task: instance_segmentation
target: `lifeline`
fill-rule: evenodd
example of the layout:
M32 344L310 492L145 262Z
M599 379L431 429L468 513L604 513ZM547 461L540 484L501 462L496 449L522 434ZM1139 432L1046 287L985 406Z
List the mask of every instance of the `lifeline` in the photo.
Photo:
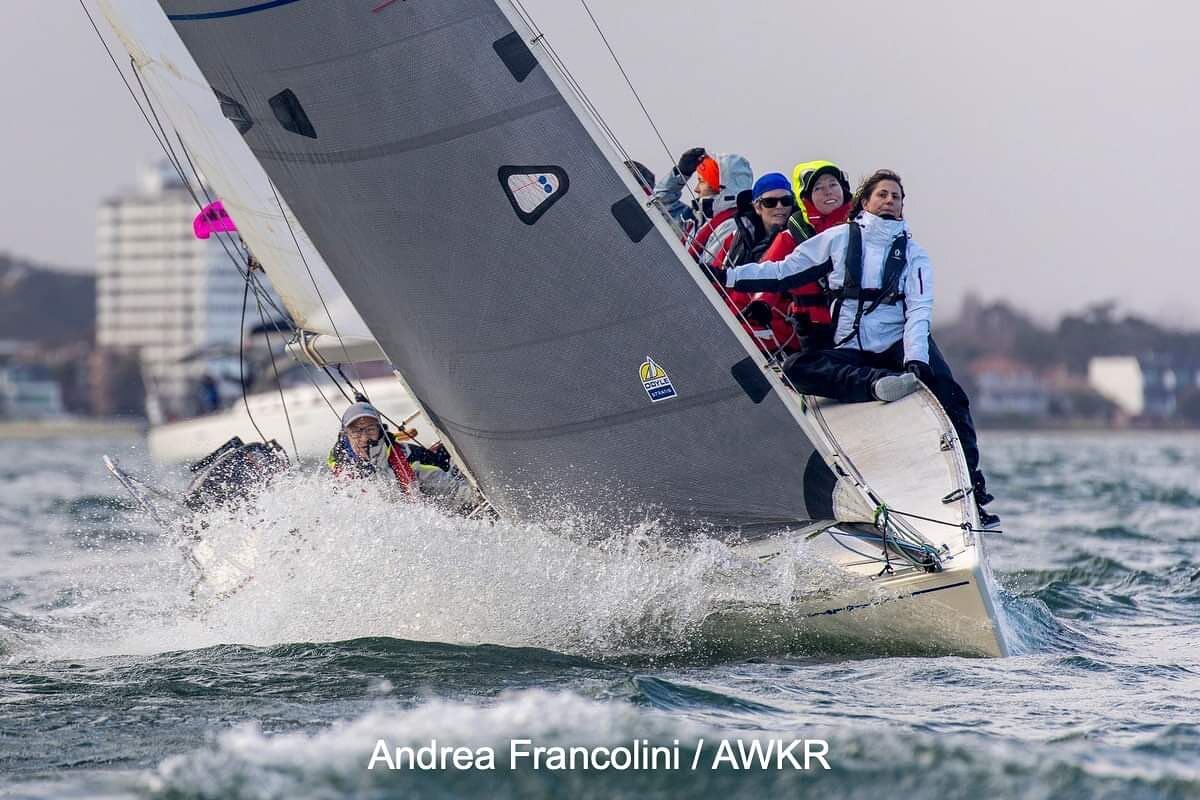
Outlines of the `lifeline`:
M679 741L675 739L672 745L651 745L648 739L635 739L628 745L612 746L536 746L531 739L513 739L509 741L508 769L559 770L602 770L679 769ZM472 748L464 746L439 745L438 739L431 739L428 744L419 746L410 745L390 747L384 739L378 739L366 769L386 768L392 770L496 770L496 754L494 748L487 746Z

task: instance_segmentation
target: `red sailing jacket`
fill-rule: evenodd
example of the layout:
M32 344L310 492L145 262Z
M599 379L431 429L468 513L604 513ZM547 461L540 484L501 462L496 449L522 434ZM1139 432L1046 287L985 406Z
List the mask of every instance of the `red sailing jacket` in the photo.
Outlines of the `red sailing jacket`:
M798 317L806 316L813 325L830 325L832 321L829 305L826 301L823 288L816 282L788 290L789 298L776 293L761 293L755 296L777 308L783 307L783 313ZM812 229L811 237L837 225L846 223L851 203L846 203L826 215L821 215L807 198L802 198L804 214L807 222ZM777 235L761 259L765 262L780 261L787 257L799 242L789 228Z

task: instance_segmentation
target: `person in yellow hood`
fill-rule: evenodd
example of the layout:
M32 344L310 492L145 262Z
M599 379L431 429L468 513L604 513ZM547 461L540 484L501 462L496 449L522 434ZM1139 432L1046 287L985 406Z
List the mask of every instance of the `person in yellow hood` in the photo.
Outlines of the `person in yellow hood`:
M851 205L851 193L848 178L843 170L831 161L818 160L798 163L792 170L792 186L799 205L789 218L786 229L776 235L762 256L760 261L783 261L799 243L819 233L846 222ZM823 287L817 281L782 292L760 292L753 299L774 311L773 318L789 318L801 337L794 340L797 344L791 351L822 349L832 346L832 320L829 300Z

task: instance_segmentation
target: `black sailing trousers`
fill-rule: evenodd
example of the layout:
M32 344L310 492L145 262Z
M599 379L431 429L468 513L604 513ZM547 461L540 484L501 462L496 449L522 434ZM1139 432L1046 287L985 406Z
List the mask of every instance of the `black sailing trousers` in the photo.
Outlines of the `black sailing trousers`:
M847 402L874 401L873 386L877 379L904 371L904 350L902 340L881 353L845 348L801 353L788 359L784 367L786 375L800 392ZM929 343L929 365L933 374L933 383L928 387L941 403L958 435L975 489L979 494L985 491L984 479L979 469L979 453L975 429L969 407L969 399L954 377L949 366L931 337Z

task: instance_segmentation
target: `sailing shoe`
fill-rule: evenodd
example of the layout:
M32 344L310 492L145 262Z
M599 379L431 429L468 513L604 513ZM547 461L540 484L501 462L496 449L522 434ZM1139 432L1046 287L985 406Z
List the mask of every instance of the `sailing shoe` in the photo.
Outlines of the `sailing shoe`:
M873 393L878 400L886 403L898 400L918 390L921 384L918 378L913 373L902 373L902 374L886 376L875 381L873 385Z
M979 517L982 530L989 531L993 531L999 529L1001 521L999 516L989 512L980 506L979 511Z
M973 495L978 506L982 507L987 505L994 500L994 496L987 492L984 476L977 470L971 474L973 489Z

